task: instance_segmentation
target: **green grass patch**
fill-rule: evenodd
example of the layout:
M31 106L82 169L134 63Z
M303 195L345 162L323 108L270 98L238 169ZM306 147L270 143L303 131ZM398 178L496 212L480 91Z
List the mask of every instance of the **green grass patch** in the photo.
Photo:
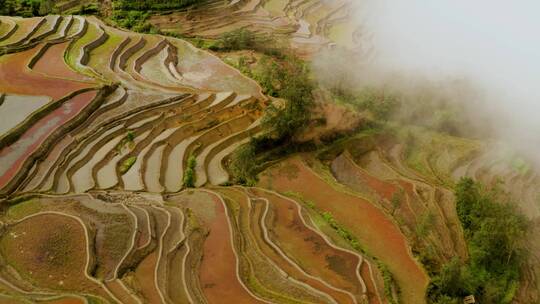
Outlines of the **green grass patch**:
M24 218L24 217L38 212L41 211L42 207L40 202L36 199L31 199L19 203L15 205L10 207L7 212L7 215L10 219L17 220Z
M125 174L132 166L136 161L137 160L137 156L132 156L123 161L119 169L119 170L121 174Z

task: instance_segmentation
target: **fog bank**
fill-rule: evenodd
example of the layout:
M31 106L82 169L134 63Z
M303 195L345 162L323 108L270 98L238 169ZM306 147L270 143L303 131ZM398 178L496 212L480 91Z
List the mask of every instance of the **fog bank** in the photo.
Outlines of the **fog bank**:
M502 1L498 0L478 0L474 1L458 0L435 1L415 0L365 0L357 3L359 9L356 18L362 26L364 41L372 51L368 57L357 58L367 70L358 69L366 82L370 77L379 81L392 78L397 75L403 79L422 79L439 84L457 80L471 83L480 97L483 106L475 109L479 117L486 115L496 122L497 132L505 139L525 148L532 155L540 155L540 61L540 19L537 15L540 10L540 2L533 0Z

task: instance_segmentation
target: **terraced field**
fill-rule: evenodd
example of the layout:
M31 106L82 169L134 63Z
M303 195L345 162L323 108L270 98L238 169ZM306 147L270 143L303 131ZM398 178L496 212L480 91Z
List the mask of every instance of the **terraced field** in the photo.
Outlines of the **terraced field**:
M261 131L260 120L267 101L258 85L210 54L197 49L182 40L157 36L136 34L109 27L97 19L77 16L49 16L44 18L27 19L2 17L2 24L16 29L2 41L0 63L2 102L0 110L10 118L3 121L0 141L0 191L5 207L1 220L4 231L0 240L2 297L14 302L25 301L44 303L177 303L198 302L221 303L385 303L381 275L373 261L339 242L339 236L324 234L301 204L278 193L255 188L219 187L230 179L224 163L233 150ZM186 190L182 180L189 160L195 158L196 190ZM47 233L41 233L43 224L48 226Z
M289 40L291 46L300 53L307 56L316 52L324 47L338 44L353 50L359 50L364 46L360 44L361 35L359 26L352 17L357 9L358 4L351 0L328 1L310 0L306 1L290 0L233 0L229 1L211 1L200 5L194 9L163 14L156 14L150 18L150 22L161 30L191 36L210 38L215 38L226 32L241 28L247 28L254 32L271 34Z
M412 131L392 137L359 134L313 152L299 153L266 165L254 187L232 185L228 165L233 152L262 131L263 112L272 100L262 94L260 86L211 54L170 36L140 34L111 27L94 17L70 16L50 16L39 18L0 17L0 227L0 303L399 303L426 303L429 265L440 265L456 257L467 259L467 247L456 212L452 186L460 176L469 176L492 185L503 179L502 187L520 200L521 206L533 220L540 216L538 201L539 177L525 161L499 147L477 141ZM286 35L299 51L309 53L334 42L355 48L356 31L348 18L353 4L343 1L240 1L209 2L198 9L150 17L151 22L163 29L204 37L215 37L229 30L249 26L251 30ZM539 297L530 286L537 286L538 266L529 268L521 298L533 301ZM189 169L196 176L191 189L183 182ZM68 9L81 4L79 0L58 3ZM531 240L532 252L539 253L540 240Z

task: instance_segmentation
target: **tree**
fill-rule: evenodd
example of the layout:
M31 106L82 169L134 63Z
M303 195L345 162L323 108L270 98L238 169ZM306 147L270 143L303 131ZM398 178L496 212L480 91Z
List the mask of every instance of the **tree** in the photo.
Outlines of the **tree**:
M277 95L285 101L282 106L277 106L271 105L267 108L267 112L263 120L263 125L274 132L277 138L281 139L290 140L307 125L310 119L310 110L313 103L313 97L312 95L313 85L309 77L309 68L298 58L293 56L281 66L276 74L279 78L278 81L280 85Z
M184 187L191 188L195 187L196 177L195 169L196 165L196 160L195 156L191 155L190 155L189 159L188 157L187 167L184 173L183 179L183 183Z
M520 281L521 270L526 260L527 254L525 242L529 227L529 221L518 210L513 203L506 201L506 196L497 188L488 190L470 178L462 178L456 186L456 207L458 215L464 230L469 252L469 260L462 262L455 259L443 267L441 272L433 277L428 296L436 303L444 303L448 298L456 299L467 294L474 294L480 303L511 303Z

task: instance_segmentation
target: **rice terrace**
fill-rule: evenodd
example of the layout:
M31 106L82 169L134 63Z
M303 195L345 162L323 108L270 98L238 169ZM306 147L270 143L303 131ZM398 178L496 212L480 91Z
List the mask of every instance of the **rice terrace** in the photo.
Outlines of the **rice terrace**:
M355 68L375 55L358 14L366 9L360 0L64 0L0 0L0 303L82 304L105 303L290 303L361 304L540 303L540 180L537 159L470 121L461 102L453 102L454 91L427 84L414 91L395 84L365 81L376 74Z

